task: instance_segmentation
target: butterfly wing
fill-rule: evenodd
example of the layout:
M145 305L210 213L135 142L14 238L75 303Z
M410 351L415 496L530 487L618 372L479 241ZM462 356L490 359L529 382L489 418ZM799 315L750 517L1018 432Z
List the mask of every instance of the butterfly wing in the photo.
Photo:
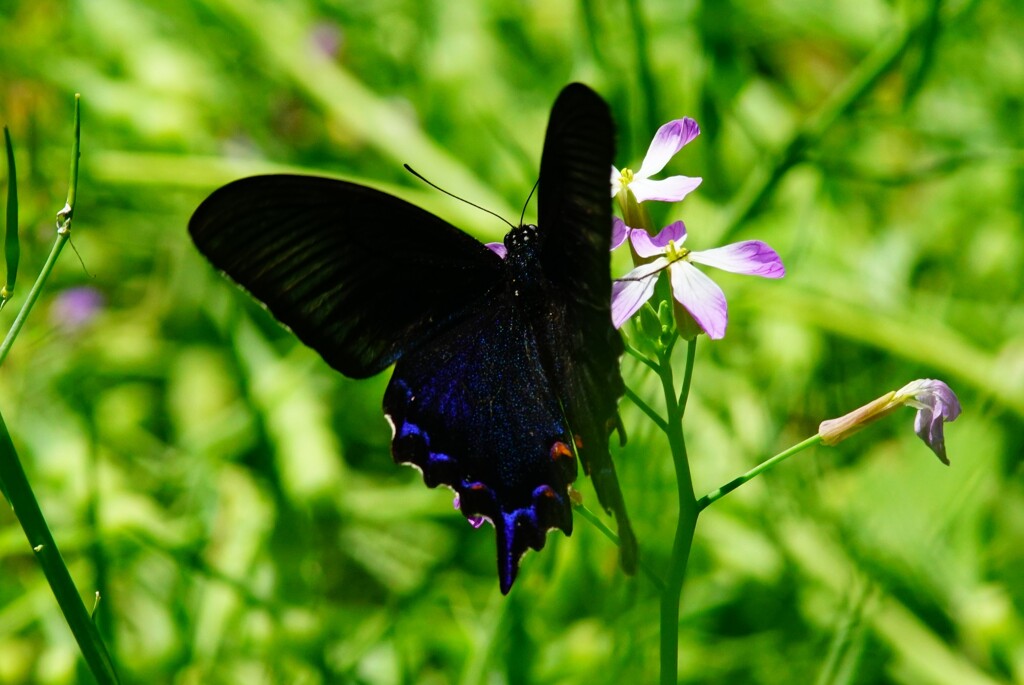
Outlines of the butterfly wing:
M573 526L567 486L575 479L577 470L569 431L556 392L541 361L539 338L508 284L491 294L486 306L475 308L473 314L398 360L384 399L384 409L394 429L392 448L395 460L419 467L428 486L447 485L457 492L462 513L477 524L483 517L493 523L497 534L499 582L503 594L508 592L516 576L520 559L528 548L542 549L549 529L557 528L570 535Z
M546 277L563 298L566 337L551 352L572 431L581 438L580 456L593 481L601 504L615 515L619 531L622 568L632 573L636 565L636 544L607 444L611 427L618 425L617 404L625 389L619 370L619 358L624 350L620 336L611 324L610 240L612 223L608 181L614 155L614 125L607 105L600 96L581 84L571 84L562 90L552 110L542 155L538 196L538 222L542 232L541 264Z
M200 205L189 222L189 232L200 251L215 265L267 306L271 313L342 374L358 379L379 373L410 348L457 320L471 303L485 297L501 276L501 259L475 239L428 212L395 197L359 185L320 177L289 175L270 175L240 179L217 190Z

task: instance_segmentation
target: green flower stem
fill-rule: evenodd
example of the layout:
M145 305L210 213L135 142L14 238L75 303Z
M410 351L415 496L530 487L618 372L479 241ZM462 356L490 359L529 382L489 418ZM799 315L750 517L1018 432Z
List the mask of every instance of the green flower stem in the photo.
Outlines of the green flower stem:
M626 352L643 364L656 373L660 373L660 370L657 364L641 352L627 343L625 346Z
M766 460L749 471L702 497L697 503L698 510L702 510L715 502L745 483L777 465L794 454L821 443L822 437L816 434L772 457Z
M4 362L14 342L36 302L64 246L70 238L70 230L76 197L79 168L80 146L80 96L76 94L75 101L74 137L73 141L69 188L65 206L57 215L57 236L48 258L38 276L4 340L0 345L0 366Z
M648 417L658 428L664 432L668 433L668 427L665 421L656 411L634 392L626 386L625 391L625 396L629 399L648 416Z
M669 356L672 352L670 347L661 358L661 376L667 411L667 435L676 473L678 493L678 518L666 586L661 594L660 611L661 616L660 635L660 669L662 685L675 685L677 681L679 613L682 589L699 511L695 497L682 427L682 420L685 407L685 394L682 402L677 398ZM683 389L689 389L691 380L696 341L690 340L688 346Z
M606 537L617 546L620 544L619 537L596 515L583 504L575 504L574 508L582 517L593 525ZM641 557L638 562L640 568L659 592L663 591L665 587L665 582Z
M47 525L19 460L5 422L0 415L0 478L6 484L10 503L39 562L88 666L97 681L103 685L119 683L112 660L93 621L80 596Z

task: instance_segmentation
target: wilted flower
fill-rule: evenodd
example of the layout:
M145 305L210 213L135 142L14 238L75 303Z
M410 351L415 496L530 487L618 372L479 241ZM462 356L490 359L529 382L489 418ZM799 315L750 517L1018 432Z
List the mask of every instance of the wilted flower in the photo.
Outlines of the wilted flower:
M613 235L622 244L627 233L635 253L642 259L651 260L641 264L623 277L613 282L612 315L614 325L618 328L636 312L653 294L658 276L664 270L668 270L673 296L710 338L719 339L724 336L727 324L727 305L724 293L712 280L692 264L699 263L731 272L780 279L785 273L785 269L777 253L764 242L753 240L745 241L703 251L695 251L682 247L687 235L683 222L678 221L667 226L652 239L645 230L616 225Z
M661 180L652 180L651 176L661 171L672 157L684 146L695 138L700 132L698 124L691 117L671 121L660 127L651 143L639 170L634 173L630 168L624 168L621 172L613 166L611 178L611 194L613 198L628 187L637 202L656 200L673 202L681 200L690 192L700 185L702 179L698 177L674 176Z
M918 409L915 419L914 430L944 464L949 464L946 453L943 428L944 421L953 422L961 413L961 406L954 392L942 381L930 379L918 379L896 391L892 391L866 405L838 418L824 421L819 425L819 433L825 445L835 445L866 426L903 406L910 406Z

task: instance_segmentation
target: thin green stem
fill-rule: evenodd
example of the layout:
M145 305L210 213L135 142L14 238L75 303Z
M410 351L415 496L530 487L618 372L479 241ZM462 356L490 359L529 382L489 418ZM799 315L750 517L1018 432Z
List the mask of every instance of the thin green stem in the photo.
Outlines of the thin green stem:
M620 544L620 540L616 533L609 528L603 521L583 504L577 504L573 507L582 517L593 525L606 537L618 547ZM659 592L663 591L665 587L665 581L641 558L637 561L640 568Z
M697 503L698 510L702 510L715 502L745 483L777 465L791 456L821 442L821 436L816 434L772 457L761 463L749 471L702 497Z
M625 347L627 353L642 363L655 373L660 373L660 370L657 364L641 352L628 344Z
M864 96L895 66L912 42L933 21L927 12L916 23L877 43L875 48L863 59L848 77L819 107L794 134L778 154L766 164L750 175L733 202L723 223L725 227L719 239L723 244L731 238L747 218L751 216L789 170L803 159L805 152L822 138L840 118Z
M653 131L658 127L657 112L657 82L654 77L650 62L649 51L649 42L640 2L639 0L627 0L626 4L634 37L637 62L637 73L641 86L639 92L645 94L639 101L643 110L643 121L648 131Z
M11 506L46 577L90 670L100 684L115 684L119 682L112 660L94 623L80 596L48 527L22 467L5 423L0 415L0 478L6 485Z
M681 418L685 415L685 411L689 393L690 392L695 356L696 339L688 341L688 347L683 384L677 401Z
M80 143L80 95L75 95L75 118L69 186L66 204L57 215L57 237L45 263L5 338L0 345L0 365L3 364L35 303L38 299L44 285L53 269L62 250L70 238L70 231L76 197L79 171Z
M29 292L26 299L5 338L0 345L0 366L4 362L16 338L22 329L27 318L42 291L44 285L55 265L61 251L70 237L70 233L66 232L57 236L48 258L36 280Z
M668 415L668 426L667 435L676 473L678 493L678 518L666 586L661 594L660 609L660 669L662 685L673 685L677 682L679 613L681 594L699 510L695 499L682 425L684 401L680 403L675 390L672 368L668 358L671 353L671 347L665 351L661 361L661 377ZM684 388L689 387L696 341L689 341Z
M69 185L65 208L58 215L59 219L63 214L64 220L64 226L59 226L58 230L64 229L69 231L76 199L79 172L81 119L80 114L80 94L75 94L74 131L73 136L72 157L70 162Z
M634 392L626 386L625 391L625 396L629 399L648 416L649 419L663 432L668 432L668 427L666 422L656 411Z

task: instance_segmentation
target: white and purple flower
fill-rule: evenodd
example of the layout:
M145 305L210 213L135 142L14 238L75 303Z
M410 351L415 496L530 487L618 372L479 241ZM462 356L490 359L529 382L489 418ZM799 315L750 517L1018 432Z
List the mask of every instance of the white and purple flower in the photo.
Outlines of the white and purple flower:
M819 425L819 434L826 445L835 445L875 421L904 406L910 406L917 409L914 426L915 432L944 464L948 465L944 435L944 422L952 422L961 414L961 406L956 395L946 383L932 379L920 379L909 383L899 390L891 392L841 417L824 421Z
M620 245L628 238L636 255L645 261L623 277L613 282L612 315L614 326L619 329L653 295L657 279L661 272L667 269L674 298L690 315L701 329L713 340L724 337L728 319L725 295L718 285L693 265L698 263L735 273L761 276L767 278L781 278L786 272L778 253L762 241L750 240L702 251L696 251L683 247L687 232L682 221L673 222L652 238L642 229L627 227L620 219L614 218L613 244Z
M672 157L687 144L699 135L700 130L696 121L688 117L671 121L660 127L651 143L639 170L635 172L627 168L620 171L613 166L611 177L611 195L614 197L628 188L637 202L655 200L672 202L681 200L701 184L702 179L698 177L674 176L659 181L649 178L661 171Z

